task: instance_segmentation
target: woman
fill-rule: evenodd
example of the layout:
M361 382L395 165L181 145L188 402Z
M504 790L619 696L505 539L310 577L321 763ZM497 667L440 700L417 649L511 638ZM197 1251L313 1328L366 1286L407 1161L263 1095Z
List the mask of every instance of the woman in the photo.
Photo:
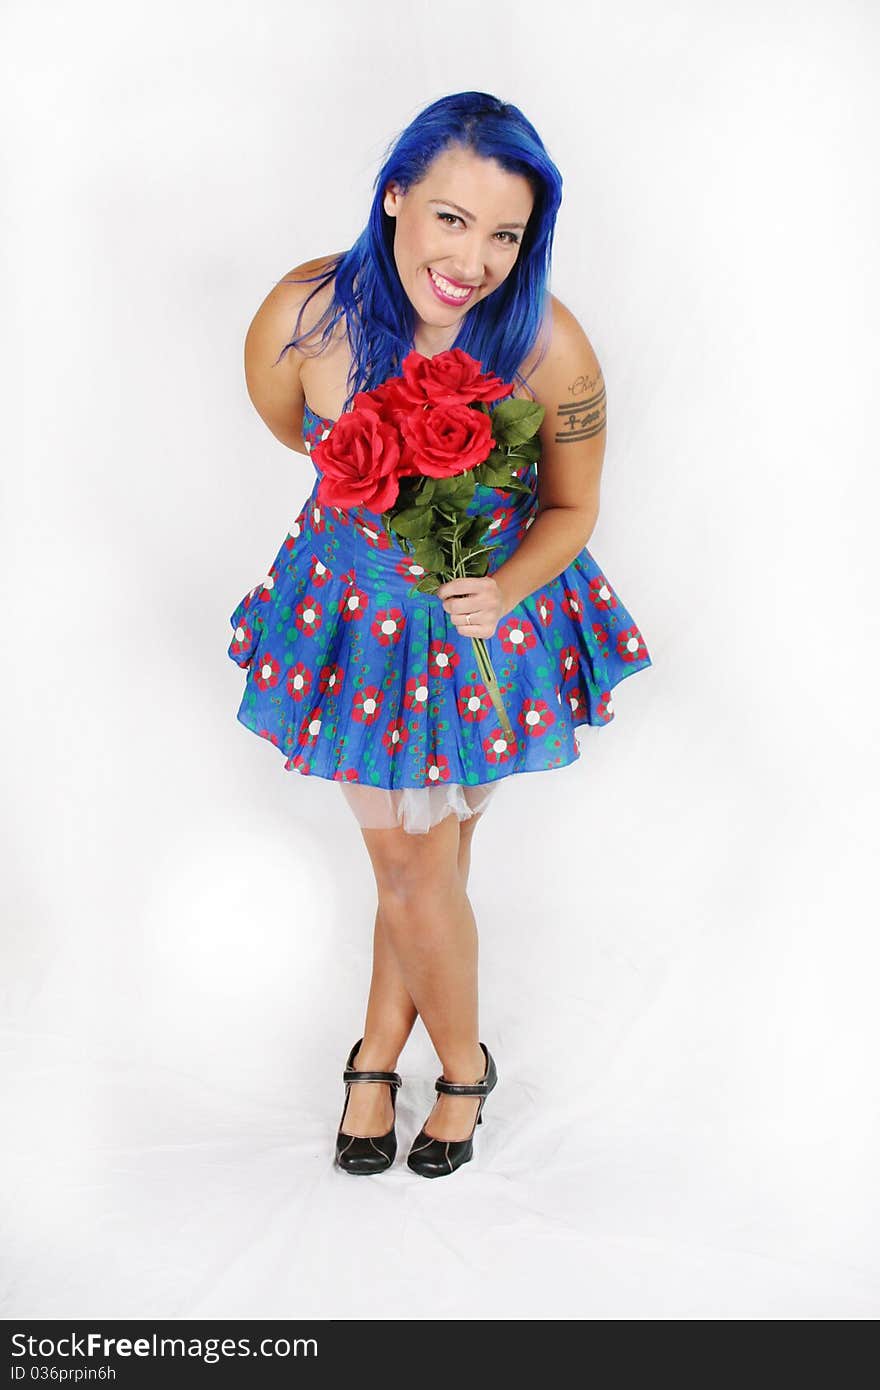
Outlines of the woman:
M286 769L336 780L360 826L378 886L372 977L363 1035L351 1050L344 1071L345 1099L335 1160L347 1173L378 1173L396 1156L397 1059L419 1014L443 1065L435 1105L409 1151L408 1167L425 1177L448 1175L473 1157L473 1133L497 1076L494 1060L478 1036L477 930L466 890L474 830L503 776L571 764L579 755L575 726L611 722L611 687L651 661L637 628L585 547L597 520L605 435L605 391L600 367L583 328L546 286L562 180L534 129L518 109L482 92L465 92L434 102L401 134L378 173L368 226L350 250L300 265L275 286L256 314L245 341L246 378L252 402L277 439L302 452L325 438L356 396L396 374L411 350L430 358L456 347L545 408L539 464L524 467L525 493L477 487L472 513L496 509L489 571L483 578L450 580L432 595L415 591L418 576L395 540L383 536L374 513L320 507L314 488L267 575L233 612L230 654L249 674L238 719L287 753ZM471 637L494 638L493 660L517 734L515 749L503 742L474 661Z

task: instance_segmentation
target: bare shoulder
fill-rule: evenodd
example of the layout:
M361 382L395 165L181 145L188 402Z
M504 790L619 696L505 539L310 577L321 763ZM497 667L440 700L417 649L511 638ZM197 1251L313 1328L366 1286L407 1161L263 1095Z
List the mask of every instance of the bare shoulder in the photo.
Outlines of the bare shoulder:
M304 401L300 375L302 365L319 340L282 351L295 334L308 334L314 329L332 295L332 279L322 286L321 275L331 270L334 255L314 258L295 267L278 280L262 301L248 328L244 346L244 362L247 387L252 403L272 433L283 443L303 453L301 433Z
M538 467L538 495L541 508L558 507L578 509L593 525L599 511L601 479L606 441L605 387L601 366L588 336L575 315L555 296L551 295L545 330L546 352L532 374L531 385L545 412L540 429L541 457Z
M557 439L582 439L590 434L597 433L605 427L605 384L600 362L587 334L577 317L557 296L550 294L549 330L546 353L533 372L531 380L536 396L546 409L548 421L552 420Z

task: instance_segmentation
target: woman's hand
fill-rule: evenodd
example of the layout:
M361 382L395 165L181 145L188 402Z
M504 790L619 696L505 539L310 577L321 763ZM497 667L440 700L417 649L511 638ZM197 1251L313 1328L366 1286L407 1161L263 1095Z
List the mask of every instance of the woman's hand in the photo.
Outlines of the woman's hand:
M462 578L445 581L436 591L436 595L442 602L444 610L451 618L460 634L466 637L486 639L494 635L498 623L508 611L505 595L492 575L483 577Z

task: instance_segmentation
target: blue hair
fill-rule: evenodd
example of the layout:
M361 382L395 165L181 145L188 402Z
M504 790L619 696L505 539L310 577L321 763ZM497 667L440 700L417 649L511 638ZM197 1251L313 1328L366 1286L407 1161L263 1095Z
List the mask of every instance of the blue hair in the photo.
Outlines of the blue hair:
M562 178L533 126L517 107L486 93L471 91L444 96L424 109L398 136L373 182L374 196L367 225L350 249L330 259L318 274L302 278L303 283L320 280L299 310L295 333L278 357L323 329L319 354L340 318L344 317L352 358L344 411L348 409L357 390L369 390L400 371L402 360L414 347L415 312L401 282L393 256L394 220L383 209L383 195L389 181L397 180L405 191L423 178L436 157L451 146L462 147L528 179L535 200L514 266L500 287L466 313L454 344L481 362L484 370L530 388L518 370L547 321L547 294L555 222L562 195ZM333 297L316 324L305 334L298 333L306 305L335 276ZM547 342L542 340L538 361L546 354Z

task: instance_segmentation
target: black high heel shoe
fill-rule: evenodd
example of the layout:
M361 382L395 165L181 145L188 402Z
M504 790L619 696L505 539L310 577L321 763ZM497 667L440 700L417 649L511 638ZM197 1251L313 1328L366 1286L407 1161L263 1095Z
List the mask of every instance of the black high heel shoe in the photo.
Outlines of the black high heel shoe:
M349 1100L351 1085L356 1082L381 1082L389 1085L393 1111L396 1119L396 1093L402 1082L398 1073L382 1071L356 1071L353 1066L354 1059L363 1041L362 1037L352 1046L343 1075L346 1091L343 1109L336 1141L336 1164L346 1172L358 1174L371 1174L383 1171L393 1163L397 1150L395 1122L385 1135L373 1137L352 1136L343 1133L342 1129Z
M473 1157L473 1137L476 1126L482 1122L482 1110L487 1096L495 1086L498 1078L494 1060L482 1041L480 1046L486 1058L487 1065L485 1074L481 1081L471 1084L448 1082L442 1075L435 1083L435 1089L439 1092L455 1095L480 1096L480 1101L476 1118L470 1134L465 1140L449 1141L435 1138L426 1133L424 1125L414 1140L407 1158L407 1166L421 1176L432 1178L449 1174Z

